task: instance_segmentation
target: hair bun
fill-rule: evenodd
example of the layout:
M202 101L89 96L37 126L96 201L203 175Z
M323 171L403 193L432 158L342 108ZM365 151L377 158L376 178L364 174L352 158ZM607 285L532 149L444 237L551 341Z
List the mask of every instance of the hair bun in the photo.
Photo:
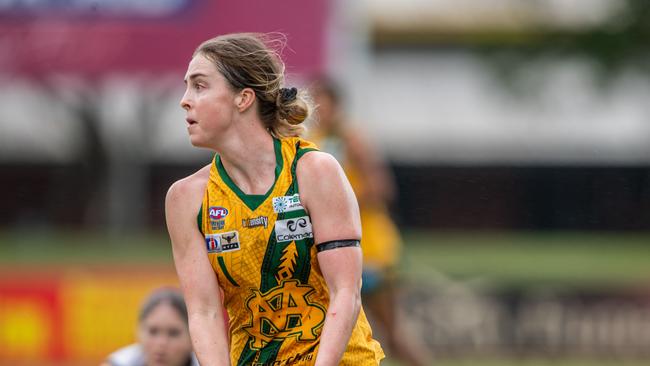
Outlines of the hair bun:
M289 88L280 88L276 100L277 112L277 116L281 119L292 125L297 125L305 121L309 113L308 105L302 99L300 96L297 88L293 87Z
M279 92L280 102L284 103L289 102L290 102L296 99L297 93L298 92L297 88L293 87L289 88L280 88Z

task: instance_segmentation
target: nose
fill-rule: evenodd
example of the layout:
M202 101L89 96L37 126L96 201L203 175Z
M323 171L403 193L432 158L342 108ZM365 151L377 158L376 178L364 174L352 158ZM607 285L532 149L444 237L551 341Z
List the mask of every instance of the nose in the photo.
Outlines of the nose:
M169 340L167 336L163 335L159 335L152 341L155 350L159 352L163 351L167 348Z
M180 101L180 105L185 111L189 110L191 106L190 101L190 99L188 95L188 91L186 90Z

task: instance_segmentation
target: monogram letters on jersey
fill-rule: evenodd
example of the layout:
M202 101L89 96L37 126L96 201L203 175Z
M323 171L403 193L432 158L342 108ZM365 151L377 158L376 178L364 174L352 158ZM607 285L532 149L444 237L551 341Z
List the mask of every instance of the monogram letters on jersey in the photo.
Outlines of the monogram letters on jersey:
M254 349L262 349L270 340L294 337L299 341L312 341L316 339L325 319L325 308L308 300L308 295L313 292L314 288L308 285L302 285L296 280L287 280L265 293L261 293L258 289L252 289L252 295L246 300L246 305L251 314L250 323L243 329L254 338L249 346Z

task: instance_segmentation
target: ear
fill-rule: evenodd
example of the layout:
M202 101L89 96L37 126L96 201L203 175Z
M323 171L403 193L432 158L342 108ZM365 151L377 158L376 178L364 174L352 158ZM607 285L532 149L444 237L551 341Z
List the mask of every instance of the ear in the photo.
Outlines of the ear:
M255 101L255 92L250 88L243 88L238 94L235 99L235 103L238 110L241 113L245 112Z

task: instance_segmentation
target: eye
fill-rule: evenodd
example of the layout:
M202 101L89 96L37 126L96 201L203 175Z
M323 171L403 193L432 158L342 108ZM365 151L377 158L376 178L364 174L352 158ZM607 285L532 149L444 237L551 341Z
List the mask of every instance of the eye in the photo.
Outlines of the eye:
M174 338L179 337L181 333L182 332L178 329L174 328L175 329L169 329L168 332L168 336Z
M201 90L205 88L205 85L202 83L194 83L194 89L197 90Z
M148 329L148 334L152 336L154 336L158 334L159 333L159 329L156 327L151 327L149 328Z

